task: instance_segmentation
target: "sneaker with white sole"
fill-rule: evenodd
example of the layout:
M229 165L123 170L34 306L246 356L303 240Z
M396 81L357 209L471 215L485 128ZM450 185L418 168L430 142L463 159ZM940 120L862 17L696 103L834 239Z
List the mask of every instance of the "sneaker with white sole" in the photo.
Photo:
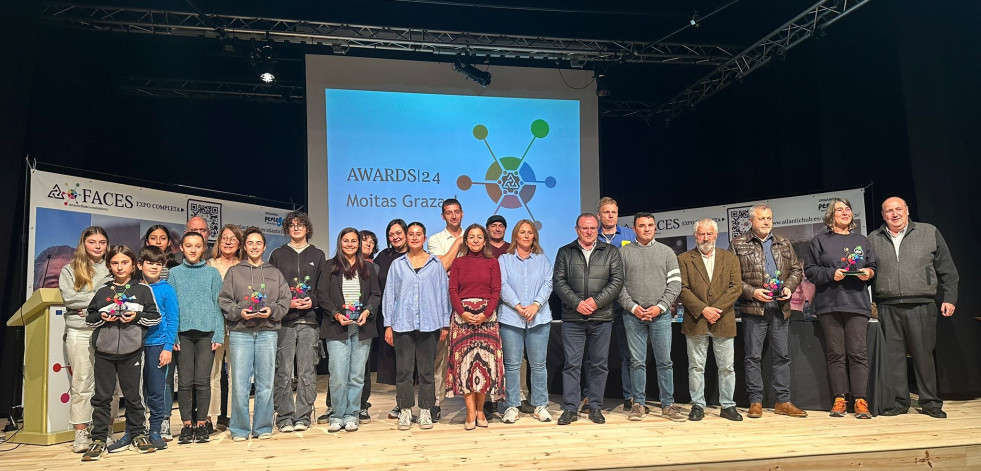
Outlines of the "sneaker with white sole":
M345 427L344 426L343 422L339 419L334 419L332 418L328 427L328 432L337 432L343 429Z
M519 416L519 410L515 407L510 407L505 410L502 418L502 422L508 424L513 424L518 420Z
M304 422L298 422L293 425L293 430L296 432L302 432L308 430L309 426Z
M92 441L89 433L87 429L75 429L75 435L72 447L74 453L86 453L92 445Z
M132 437L128 434L124 433L122 437L110 445L107 446L107 453L116 453L128 450L133 441Z
M357 420L349 420L344 423L344 430L348 432L353 432L358 430L359 426Z
M407 408L400 410L398 417L398 430L409 430L411 426L412 420L412 414L411 409Z
M152 453L156 451L156 449L147 435L140 434L132 440L131 449L141 454Z
M398 419L400 414L400 409L396 406L388 412L388 418L391 419Z
M428 409L420 409L419 423L420 429L424 429L424 430L433 428L433 422L430 410Z
M283 433L290 433L294 432L295 428L293 424L286 422L278 427L280 432Z
M170 421L168 416L161 424L160 431L160 435L163 440L168 442L174 440L171 431L171 426Z
M82 461L98 461L101 457L107 453L107 447L105 443L101 440L95 440L83 455Z
M272 434L268 432L264 433L262 433L257 436L256 438L259 440L266 440L271 439Z
M534 412L534 417L542 422L551 422L552 417L546 406L537 406Z

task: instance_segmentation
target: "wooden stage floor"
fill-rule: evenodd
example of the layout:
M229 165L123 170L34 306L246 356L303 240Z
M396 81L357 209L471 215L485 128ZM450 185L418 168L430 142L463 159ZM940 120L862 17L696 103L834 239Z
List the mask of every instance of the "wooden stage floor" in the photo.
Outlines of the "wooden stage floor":
M639 422L628 422L620 401L608 400L604 411L608 423L596 426L584 416L571 425L557 427L558 404L549 404L555 419L545 424L523 415L515 425L492 420L489 428L465 431L462 398L446 399L442 421L431 430L402 432L385 416L394 403L394 387L376 384L371 399L373 420L356 432L327 433L326 426L317 426L303 433L276 434L269 440L234 443L226 433L214 435L210 444L171 445L169 449L143 455L130 451L105 456L100 462L82 463L67 443L49 446L16 445L8 443L0 444L0 466L4 471L80 469L225 470L392 469L407 470L476 469L649 469L839 469L857 466L868 469L981 469L981 400L947 402L944 407L949 416L947 420L934 419L911 410L911 414L860 421L851 416L831 419L826 412L814 411L805 419L775 416L767 409L761 419L732 422L719 417L717 408L708 408L706 418L700 422L673 423L652 414ZM175 435L180 430L174 412ZM323 404L324 392L320 393L317 404ZM319 392L326 387L322 376Z

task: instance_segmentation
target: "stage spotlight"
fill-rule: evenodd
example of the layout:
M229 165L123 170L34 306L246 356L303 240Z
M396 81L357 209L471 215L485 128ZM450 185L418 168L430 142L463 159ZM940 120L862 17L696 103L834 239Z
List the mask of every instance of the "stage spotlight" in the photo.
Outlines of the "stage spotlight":
M273 49L271 45L266 44L254 50L253 56L255 67L261 82L268 84L275 82L276 80L274 69Z
M471 65L465 57L458 57L456 62L453 64L454 70L463 74L469 79L474 81L483 87L487 87L491 81L491 74L486 71L482 71Z
M606 97L610 96L610 91L607 85L606 74L595 74L596 88L596 93L598 97Z

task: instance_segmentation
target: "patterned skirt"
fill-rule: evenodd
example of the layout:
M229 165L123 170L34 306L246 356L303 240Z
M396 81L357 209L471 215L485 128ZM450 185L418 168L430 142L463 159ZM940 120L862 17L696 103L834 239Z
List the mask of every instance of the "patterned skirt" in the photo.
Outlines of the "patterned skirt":
M484 322L478 325L472 325L465 322L459 313L454 312L451 319L449 337L447 343L449 351L446 383L448 396L456 394L485 393L504 395L504 378L503 355L496 313L492 313ZM461 301L467 310L474 313L483 313L488 301L482 298L466 298Z

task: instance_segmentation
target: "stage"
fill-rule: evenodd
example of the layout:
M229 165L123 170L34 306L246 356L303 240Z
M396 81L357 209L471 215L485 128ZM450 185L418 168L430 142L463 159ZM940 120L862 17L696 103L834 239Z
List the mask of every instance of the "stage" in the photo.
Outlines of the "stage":
M551 423L541 423L523 414L516 424L502 424L497 416L486 430L463 431L464 412L462 398L446 399L442 420L430 431L421 431L415 424L409 433L396 430L395 421L385 418L394 401L394 387L375 384L371 400L373 421L356 432L327 433L326 426L317 426L303 433L274 434L271 440L232 443L227 433L213 434L211 443L179 445L173 440L169 449L142 456L132 451L108 455L98 462L82 463L68 443L46 446L0 444L0 460L5 471L80 468L90 469L221 470L263 469L284 470L330 469L548 469L696 468L705 469L836 469L855 467L878 469L931 468L968 469L981 467L981 400L948 402L943 405L949 416L944 421L911 411L906 415L859 420L853 417L831 418L823 411L809 411L810 417L802 419L774 415L766 408L763 418L733 422L718 417L718 408L708 407L703 422L673 423L654 414L656 404L650 404L653 413L640 422L628 422L620 400L608 399L604 411L608 423L596 426L583 415L577 423L557 427L558 404L549 404L554 417ZM326 377L320 376L318 404L323 404ZM175 436L179 430L176 411L173 419Z

